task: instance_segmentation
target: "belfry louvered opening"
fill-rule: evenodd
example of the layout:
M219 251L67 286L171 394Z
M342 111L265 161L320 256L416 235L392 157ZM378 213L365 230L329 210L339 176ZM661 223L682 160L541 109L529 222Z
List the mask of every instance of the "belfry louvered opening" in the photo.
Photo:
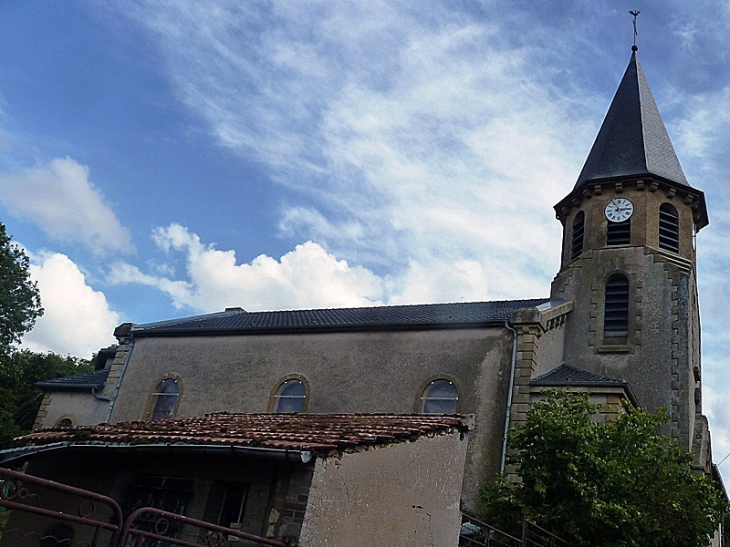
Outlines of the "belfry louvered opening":
M607 343L626 343L628 338L629 322L629 280L624 274L615 274L609 278L606 284L605 291L604 322L604 338Z
M667 203L661 205L659 213L659 247L668 250L679 253L679 217L676 208Z
M631 230L630 223L630 219L623 222L616 223L608 221L607 230L607 245L622 245L630 243L630 236Z
M570 260L572 261L581 255L583 251L585 220L585 216L583 211L580 211L575 217L572 224L571 241L571 247Z

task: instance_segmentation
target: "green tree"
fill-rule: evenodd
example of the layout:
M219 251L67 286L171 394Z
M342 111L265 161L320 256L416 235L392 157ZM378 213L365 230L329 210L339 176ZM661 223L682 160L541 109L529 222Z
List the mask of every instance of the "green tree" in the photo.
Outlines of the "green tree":
M26 433L30 432L44 394L34 384L41 381L74 375L93 370L93 365L88 361L68 356L64 357L51 353L36 353L26 350L13 352L6 358L7 366L0 368L0 448L13 447L13 438Z
M509 439L512 452L510 463L516 464L521 481L508 485L501 481L483 490L485 522L515 532L522 514L548 528L576 546L607 547L705 547L727 508L724 498L708 476L693 471L692 456L682 450L678 444L655 432L667 421L667 412L650 413L643 409L628 408L616 421L601 423L594 420L598 407L577 394L551 393L547 399L533 405L524 424L516 428Z
M7 235L5 226L0 222L0 353L7 354L15 343L19 342L22 335L31 329L37 317L41 316L43 312L41 306L39 292L35 283L30 280L28 257L20 247L11 241L11 237Z

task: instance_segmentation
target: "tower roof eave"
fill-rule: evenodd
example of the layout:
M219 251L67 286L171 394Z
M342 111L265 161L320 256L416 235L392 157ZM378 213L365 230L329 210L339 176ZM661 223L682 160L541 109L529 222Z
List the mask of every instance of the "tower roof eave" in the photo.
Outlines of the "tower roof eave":
M678 196L689 200L686 202L692 204L696 232L700 230L709 224L709 220L704 192L686 184L679 183L673 180L647 172L626 176L617 176L593 179L580 187L576 186L570 193L554 206L556 217L563 222L570 212L571 208L586 198L598 192L596 186L601 187L612 186L622 182L624 187L636 185L642 180L645 186L650 186L651 181L655 181L667 188L675 189Z

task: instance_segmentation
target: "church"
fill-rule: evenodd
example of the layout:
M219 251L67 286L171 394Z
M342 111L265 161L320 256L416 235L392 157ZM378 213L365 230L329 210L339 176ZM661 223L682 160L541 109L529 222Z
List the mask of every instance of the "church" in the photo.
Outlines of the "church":
M119 344L99 352L95 372L39 383L45 394L34 433L24 438L25 447L0 453L3 467L27 465L27 473L99 493L116 501L124 515L149 506L241 533L235 537L272 545L457 545L461 512L475 508L481 487L506 469L507 434L547 388L583 391L602 406L604 420L624 404L669 409L670 421L663 432L693 454L696 470L714 474L707 420L702 411L700 328L696 273L695 235L709 223L704 194L686 180L633 46L627 68L574 188L553 207L563 230L560 268L545 299L259 312L232 307L217 313L147 324L121 324L114 332ZM12 530L45 518L42 526L53 526L51 516L13 515ZM77 539L92 532L71 521L66 532ZM193 520L176 522L175 537L184 537ZM7 531L0 545L17 545Z

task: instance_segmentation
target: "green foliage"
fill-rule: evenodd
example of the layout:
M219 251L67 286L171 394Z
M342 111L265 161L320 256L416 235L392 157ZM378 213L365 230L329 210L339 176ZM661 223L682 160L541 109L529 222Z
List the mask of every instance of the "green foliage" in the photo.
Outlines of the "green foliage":
M600 423L593 419L598 409L583 396L556 392L534 405L528 414L526 422L511 434L510 445L513 451L509 462L517 465L521 483L507 485L500 481L483 491L484 510L483 519L508 532L517 530L520 513L548 528L576 546L607 547L705 547L727 507L722 497L709 477L693 472L691 455L683 451L678 444L656 434L657 429L668 421L666 412L650 413L643 409L628 408L615 422Z
M30 432L44 394L32 384L45 380L74 375L93 370L93 366L88 361L71 357L62 357L53 353L41 354L25 350L12 352L8 355L0 356L0 413L0 449L13 446L14 437Z
M43 313L38 288L30 279L28 257L20 247L12 242L4 225L0 222L0 449L13 446L13 438L30 431L42 399L43 393L32 384L40 381L82 373L94 369L88 362L71 357L64 358L54 354L40 354L27 351L17 351L14 346Z
M30 279L28 257L18 245L11 242L11 237L7 235L5 226L0 222L0 353L8 353L12 345L20 341L21 335L31 329L35 321L43 312L37 287Z

